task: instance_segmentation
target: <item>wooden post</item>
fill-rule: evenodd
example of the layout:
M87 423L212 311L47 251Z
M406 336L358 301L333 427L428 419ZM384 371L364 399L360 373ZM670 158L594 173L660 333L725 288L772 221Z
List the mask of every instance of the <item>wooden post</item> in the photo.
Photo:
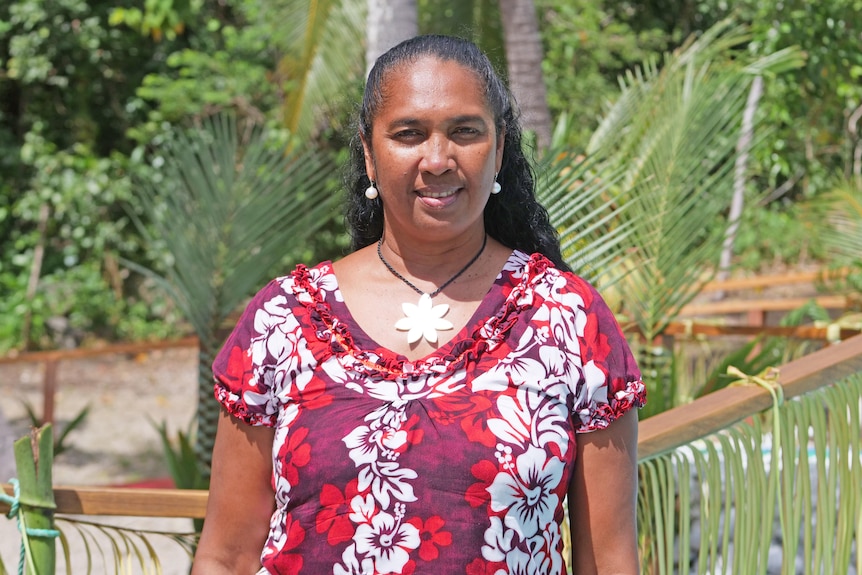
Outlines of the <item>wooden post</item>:
M52 426L48 423L42 427L31 431L30 435L17 440L14 444L14 450L20 490L18 499L20 519L26 529L22 534L25 551L25 559L24 572L28 575L53 575L55 571L56 554L54 516L55 504L52 480L53 450L53 439Z
M43 377L43 402L42 423L54 423L55 400L59 359L53 358L46 361Z

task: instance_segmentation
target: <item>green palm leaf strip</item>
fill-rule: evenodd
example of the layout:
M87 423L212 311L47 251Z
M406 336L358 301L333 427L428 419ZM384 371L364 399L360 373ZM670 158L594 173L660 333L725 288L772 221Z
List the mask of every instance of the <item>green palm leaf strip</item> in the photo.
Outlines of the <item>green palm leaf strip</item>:
M776 407L766 413L648 461L640 462L639 521L643 573L744 573L754 575L767 573L770 549L778 537L781 551L781 573L849 573L854 552L856 573L861 571L862 559L858 551L862 542L862 423L862 374L856 373L832 385L782 403L776 394Z

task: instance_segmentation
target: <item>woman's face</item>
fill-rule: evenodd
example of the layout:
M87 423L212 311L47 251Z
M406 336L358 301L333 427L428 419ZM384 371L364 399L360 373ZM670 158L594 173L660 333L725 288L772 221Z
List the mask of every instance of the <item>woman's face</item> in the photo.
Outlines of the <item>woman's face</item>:
M402 239L409 235L420 241L448 240L483 228L483 212L502 161L503 135L496 132L493 116L487 105L480 82L472 71L453 61L442 61L429 56L393 69L385 76L382 87L383 100L377 115L373 120L371 142L363 141L367 173L377 184L383 206L385 232Z

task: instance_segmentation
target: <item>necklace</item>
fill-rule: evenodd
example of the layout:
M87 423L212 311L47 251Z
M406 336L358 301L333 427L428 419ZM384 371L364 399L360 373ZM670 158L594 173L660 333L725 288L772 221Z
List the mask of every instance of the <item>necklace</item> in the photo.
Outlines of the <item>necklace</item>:
M464 273L471 265L475 263L484 251L487 241L487 234L483 239L483 243L477 254L459 271L431 293L425 293L402 275L387 262L381 251L382 241L382 236L377 244L377 254L380 260L390 272L420 295L418 304L403 302L402 307L405 317L396 322L395 329L399 331L407 331L407 340L408 344L416 343L423 337L432 344L437 342L437 332L454 329L452 323L443 318L449 310L449 304L432 305L432 299Z

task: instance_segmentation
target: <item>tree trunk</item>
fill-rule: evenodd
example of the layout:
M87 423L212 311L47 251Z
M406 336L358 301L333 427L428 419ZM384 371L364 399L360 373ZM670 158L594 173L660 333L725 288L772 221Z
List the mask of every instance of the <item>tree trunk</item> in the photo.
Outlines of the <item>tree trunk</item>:
M543 53L534 3L530 0L500 0L500 9L505 41L509 85L521 110L523 129L534 132L539 150L546 149L551 143L552 126L542 69Z
M400 42L418 34L418 10L416 0L368 0L367 31L366 62L366 76L379 56Z
M734 242L744 204L745 175L753 134L753 127L754 117L763 89L763 77L757 76L752 83L743 116L740 136L736 149L738 155L735 164L734 191L729 214L729 225L721 253L717 280L725 280L729 274ZM724 297L721 293L718 297Z

